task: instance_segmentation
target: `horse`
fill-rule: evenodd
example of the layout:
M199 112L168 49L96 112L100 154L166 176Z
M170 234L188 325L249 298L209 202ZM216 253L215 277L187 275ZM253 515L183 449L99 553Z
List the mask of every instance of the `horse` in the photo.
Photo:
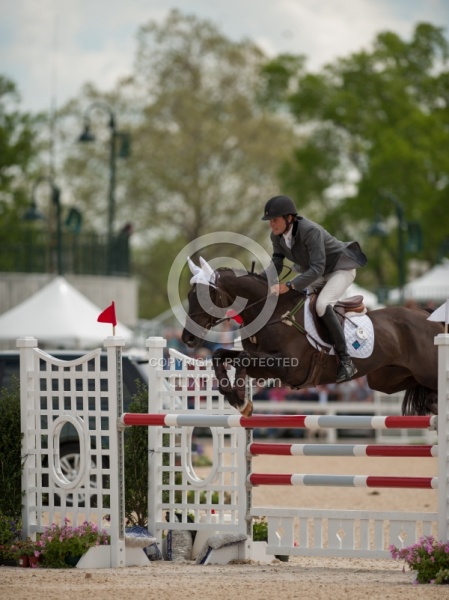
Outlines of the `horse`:
M188 294L188 312L181 339L190 349L200 346L211 328L229 318L228 310L237 301L246 301L240 311L242 350L219 348L211 355L219 390L231 405L236 408L245 416L251 416L253 409L252 403L245 395L246 376L262 380L277 379L293 389L301 389L318 385L336 383L337 359L330 345L321 343L325 340L309 333L305 327L306 310L311 310L309 293L292 290L278 296L271 294L266 276L224 267L214 271L207 265L209 271L193 284ZM389 394L405 391L401 409L403 415L418 415L437 414L438 357L434 339L439 334L444 332L444 324L428 320L428 313L423 310L400 307L388 307L365 312L373 331L372 353L363 358L351 357L358 371L354 378L366 376L370 389ZM260 326L254 326L269 300L272 308ZM229 380L227 368L229 364L235 368L234 384ZM359 317L352 311L351 316L343 315L357 327ZM205 306L204 298L208 298L209 304ZM352 307L359 303L357 298ZM342 302L340 308L346 308Z

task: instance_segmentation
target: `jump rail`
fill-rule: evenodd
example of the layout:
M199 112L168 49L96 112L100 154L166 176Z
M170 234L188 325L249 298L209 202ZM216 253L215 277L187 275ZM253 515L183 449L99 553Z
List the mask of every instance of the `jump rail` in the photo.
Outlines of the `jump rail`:
M251 443L248 447L248 451L252 456L263 455L294 456L334 456L399 457L438 457L438 445L419 445L415 446L399 445L372 445L350 444L297 444Z
M348 487L364 487L420 489L438 489L438 478L434 477L411 477L348 475L280 474L272 474L250 473L247 478L247 482L254 486L263 485L319 486Z
M275 428L302 428L309 429L334 428L349 429L353 428L366 429L418 429L429 428L436 429L437 423L437 416L328 416L306 415L255 415L251 417L244 417L238 414L228 415L168 414L158 414L124 413L121 418L122 425L131 426L172 426L195 427L227 427L231 428L238 427L249 429L270 427Z

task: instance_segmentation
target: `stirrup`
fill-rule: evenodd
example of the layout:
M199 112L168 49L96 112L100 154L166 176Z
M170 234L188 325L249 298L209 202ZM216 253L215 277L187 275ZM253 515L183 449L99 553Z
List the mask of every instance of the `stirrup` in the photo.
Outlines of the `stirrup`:
M352 379L357 372L357 369L351 360L344 362L340 361L337 372L336 383L340 383Z

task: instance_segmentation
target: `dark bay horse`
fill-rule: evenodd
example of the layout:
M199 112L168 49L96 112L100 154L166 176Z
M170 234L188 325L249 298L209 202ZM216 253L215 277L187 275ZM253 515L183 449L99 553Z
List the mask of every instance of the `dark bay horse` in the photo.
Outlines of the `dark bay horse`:
M306 293L292 290L277 297L269 294L267 279L260 275L223 268L213 272L213 286L206 283L194 283L188 295L189 304L187 322L182 334L182 341L191 348L199 346L210 328L221 322L226 311L237 299L245 301L245 307L238 313L243 321L240 332L244 351L221 348L213 353L213 362L220 391L234 407L248 417L252 412L252 404L245 401L244 376L260 379L278 379L295 390L335 382L337 369L336 356L329 353L329 347L312 346L303 328ZM367 316L373 324L374 340L371 354L365 358L352 358L358 370L356 377L367 376L369 388L388 394L405 391L402 414L421 415L437 412L437 394L438 360L434 338L445 330L442 324L427 320L428 312L400 307L390 307L367 312ZM260 315L269 298L272 304L272 313L263 325L251 331L251 327ZM226 364L232 364L236 368L234 385L229 381ZM291 311L295 312L293 319L298 326L288 326L284 317ZM204 297L210 302L205 308Z

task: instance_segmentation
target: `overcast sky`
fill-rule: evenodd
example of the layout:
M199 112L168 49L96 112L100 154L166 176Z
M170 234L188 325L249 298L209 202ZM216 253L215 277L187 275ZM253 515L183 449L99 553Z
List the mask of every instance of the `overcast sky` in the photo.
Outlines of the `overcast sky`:
M139 28L150 20L162 22L172 7L214 22L226 37L235 40L250 38L271 55L282 52L307 55L309 69L317 69L327 62L369 46L377 33L386 30L393 31L408 39L416 23L424 21L449 29L449 0L175 0L171 2L164 0L0 0L0 73L14 80L22 97L22 108L26 110L49 110L53 103L59 108L68 99L76 96L85 82L92 81L103 90L112 89L118 78L131 72L136 48L136 35Z

